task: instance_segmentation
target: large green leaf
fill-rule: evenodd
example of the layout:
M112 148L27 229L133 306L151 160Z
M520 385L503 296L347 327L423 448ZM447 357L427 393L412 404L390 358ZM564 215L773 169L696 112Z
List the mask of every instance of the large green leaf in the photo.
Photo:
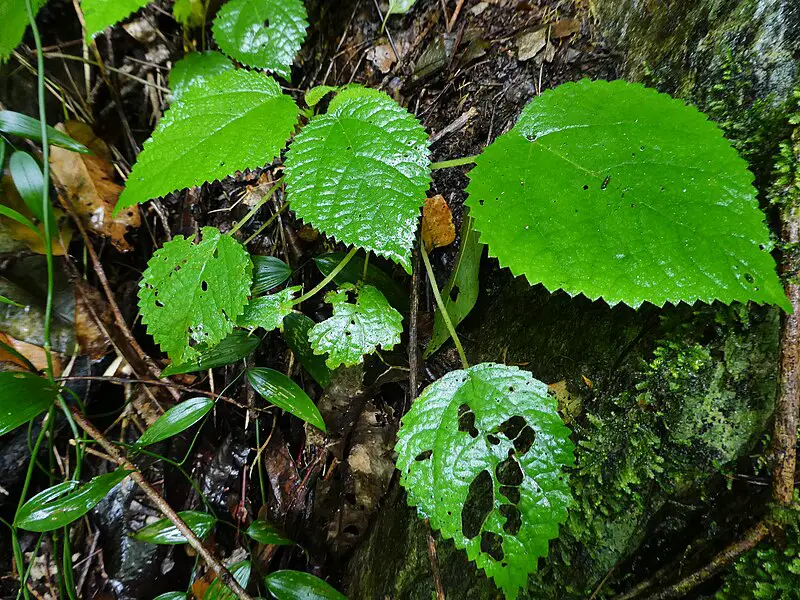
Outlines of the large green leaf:
M0 3L0 63L5 61L9 57L11 53L21 42L29 23L25 0L2 0ZM38 13L39 9L46 4L47 0L32 0L32 6L34 13Z
M250 289L252 266L249 255L240 243L212 227L204 227L202 231L203 240L197 244L192 243L194 236L188 239L178 235L153 254L140 282L139 303L143 322L154 339L174 362L181 364L200 358L203 347L210 347L224 339L232 330L237 317L242 314Z
M409 309L409 293L397 280L382 270L371 261L367 265L366 278L364 272L365 257L359 253L346 263L344 268L335 276L333 281L339 285L346 283L357 284L363 282L372 285L380 290L393 307L402 313L407 313ZM324 276L328 276L334 269L340 265L347 255L341 252L332 252L313 257L317 267Z
M286 190L296 214L309 224L346 244L359 246L400 263L410 272L410 255L415 236L420 209L430 182L430 166L427 133L415 118L383 92L352 86L341 91L331 102L327 114L315 116L296 138L286 156Z
M172 95L172 101L180 99L187 90L195 86L203 87L215 76L221 73L234 70L235 66L225 55L215 51L207 51L205 52L191 52L175 63L169 74L169 85Z
M265 579L265 583L272 596L278 600L347 600L347 598L321 579L308 573L291 570L281 570L269 574Z
M308 25L306 10L302 0L230 0L221 8L214 21L213 28L214 38L221 49L237 61L250 67L270 70L287 79L290 77L290 67L305 38Z
M330 383L331 371L326 364L327 354L321 355L315 354L308 338L308 334L315 324L313 320L301 313L293 312L285 317L283 322L284 328L284 339L286 343L299 360L304 369L313 377L322 388L326 388Z
M466 552L503 590L507 598L515 598L519 589L525 587L529 573L536 570L538 558L548 555L548 541L558 536L559 524L565 521L572 496L562 468L573 463L573 447L569 439L569 431L558 416L556 399L549 395L547 386L519 368L484 362L468 369L452 372L430 385L414 403L403 419L396 448L402 484L407 491L409 504L416 506L420 515L429 518L431 526Z
M195 424L210 411L214 404L213 399L205 397L195 397L184 401L170 408L145 430L136 443L140 447L148 446L178 434Z
M581 80L544 93L526 107L514 128L491 145L478 159L468 187L470 212L491 254L516 275L525 275L531 284L543 283L547 288L637 307L646 301L656 304L719 300L726 303L751 300L789 307L769 252L769 236L747 166L715 126L693 107L635 83Z
M260 327L268 331L280 328L285 317L292 312L293 302L296 295L302 288L298 286L293 286L270 295L254 298L245 306L244 313L238 318L237 323L240 327L246 328L251 330Z
M77 490L78 483L74 481L67 481L47 489L34 496L23 505L16 514L15 521L16 526L29 531L42 532L52 531L65 526L83 516L103 499L111 489L125 478L129 472L118 468L116 471L95 477Z
M297 124L298 108L292 99L284 94L275 80L258 72L236 70L224 72L208 79L204 85L191 87L167 110L137 159L117 206L116 211L182 189L225 177L237 171L263 166L278 156Z
M148 4L153 0L81 0L81 7L85 20L87 37L90 39L101 33L108 27L114 25Z
M26 423L49 408L55 400L58 394L58 388L42 377L32 373L7 371L0 373L0 435L3 435Z
M327 431L324 421L317 407L306 393L289 377L278 371L266 368L254 368L247 371L247 377L254 390L266 401L316 427L325 432Z
M179 545L187 542L185 537L169 519L163 518L138 530L132 537L137 540L160 545ZM216 518L208 513L196 511L180 511L178 515L195 535L202 539L209 534L216 524Z
M219 578L215 578L205 592L203 596L203 600L234 600L237 598L236 594L227 587ZM229 567L230 572L242 588L246 588L249 582L251 573L251 563L248 561L243 561Z
M172 375L202 371L235 363L245 358L255 350L261 342L260 338L245 331L235 330L213 347L200 350L197 356L190 362L181 364L175 363L169 365L161 373L161 377L167 377Z
M309 333L309 340L316 354L328 354L327 365L331 370L341 365L351 366L361 362L363 355L373 353L379 345L385 350L391 349L394 345L400 342L402 331L402 315L390 305L381 292L373 286L365 285L358 287L351 284L343 284L338 291L326 293L325 301L333 305L333 316L314 326ZM348 302L348 293L355 294L355 302Z

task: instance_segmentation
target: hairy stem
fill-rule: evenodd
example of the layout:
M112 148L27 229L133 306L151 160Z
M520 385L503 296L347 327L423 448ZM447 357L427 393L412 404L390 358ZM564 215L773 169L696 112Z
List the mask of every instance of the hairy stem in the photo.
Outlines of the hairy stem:
M463 368L465 369L469 368L469 364L457 333L442 299L429 258L423 244L420 251L428 276L429 282L431 286L438 308L459 355Z
M344 268L347 264L355 255L358 249L357 247L353 247L338 265L316 286L311 290L293 301L293 305L299 304L315 295L333 280Z

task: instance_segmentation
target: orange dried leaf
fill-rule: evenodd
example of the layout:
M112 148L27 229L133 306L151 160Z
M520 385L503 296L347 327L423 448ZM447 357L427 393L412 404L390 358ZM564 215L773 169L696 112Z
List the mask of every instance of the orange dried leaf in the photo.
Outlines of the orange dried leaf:
M422 238L427 251L437 248L450 245L455 239L455 229L450 209L442 195L438 195L426 199L423 208L422 231Z
M45 370L47 367L47 359L45 351L42 347L18 340L4 333L0 332L0 341L15 350L30 361L37 370ZM14 364L23 368L28 368L26 364L17 357L0 347L0 363ZM60 376L62 371L62 366L59 358L56 353L51 353L53 362L53 366L54 376Z
M566 18L555 22L552 26L551 37L557 39L567 37L580 31L580 22L578 19Z

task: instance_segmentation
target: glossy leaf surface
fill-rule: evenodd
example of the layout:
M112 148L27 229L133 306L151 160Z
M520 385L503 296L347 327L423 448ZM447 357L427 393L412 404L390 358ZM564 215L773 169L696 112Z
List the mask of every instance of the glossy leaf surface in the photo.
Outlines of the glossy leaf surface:
M209 349L202 349L192 362L181 364L171 364L162 371L161 376L167 377L172 375L202 371L235 363L245 358L257 348L261 341L259 337L243 331L235 330L229 334L221 342Z
M215 51L207 51L203 52L193 52L189 53L175 63L169 74L169 87L172 93L172 101L180 99L187 90L195 86L204 86L215 76L221 73L234 70L235 66L225 55Z
M290 267L286 263L275 257L267 256L251 255L251 259L253 263L253 274L252 295L260 295L280 285L285 282L291 277L292 271Z
M186 539L168 518L163 518L137 531L132 537L137 540L160 545L176 545L186 543ZM178 514L192 532L200 538L204 538L212 530L216 523L215 517L208 513L196 511L182 511Z
M315 354L308 338L309 331L314 327L315 323L312 319L301 313L293 312L284 318L284 340L300 362L303 367L323 389L330 385L331 371L326 364L327 354L320 355Z
M55 400L58 394L58 388L50 384L48 380L33 373L6 371L0 373L0 435L4 435L31 420L49 408Z
M87 35L90 39L101 33L107 28L126 18L151 2L153 0L81 0L81 7L85 20Z
M141 447L153 444L178 434L189 428L200 420L210 411L214 404L213 399L205 397L196 397L184 401L170 408L153 423L140 437L136 444Z
M371 261L367 266L366 280L364 277L364 256L359 253L354 256L334 278L334 282L339 285L347 283L358 284L362 281L375 287L381 291L392 306L402 313L407 313L409 309L409 292L393 278ZM314 257L314 261L321 273L325 276L329 275L344 259L347 254L339 252L331 252Z
M416 118L384 93L352 85L339 92L330 103L327 113L314 117L295 139L286 157L286 189L293 211L307 223L344 244L358 246L399 263L410 272L410 255L421 207L430 181L430 166L427 134Z
M281 545L292 545L293 542L287 538L271 524L263 520L259 519L252 522L246 532L249 537L262 544Z
M304 572L289 570L281 570L269 574L265 579L266 586L276 600L347 600L347 598L321 579Z
M292 312L293 301L297 293L301 290L301 286L293 286L270 295L252 298L245 307L244 312L238 319L237 324L241 327L252 330L259 327L269 331L280 328L285 317Z
M565 521L572 496L562 468L573 464L573 445L557 411L557 400L548 394L547 386L519 368L484 362L465 370L452 371L426 388L403 419L396 448L402 484L407 491L409 504L417 507L420 516L428 518L431 526L466 552L504 592L507 598L515 598L519 590L527 585L528 574L537 569L537 558L547 556L549 541L558 536L559 525Z
M525 275L531 284L542 283L551 291L561 289L572 295L581 293L593 300L601 297L611 305L621 302L636 307L647 301L659 306L668 303L755 301L789 308L771 256L769 236L746 163L723 137L721 130L693 107L635 83L581 80L542 93L525 108L514 128L494 142L479 158L470 176L468 206L489 252L516 275Z
M266 401L316 427L325 432L327 431L324 421L317 407L305 392L291 379L281 372L266 368L254 368L247 371L247 377L254 390Z
M203 600L235 600L237 596L219 578L215 578L207 589L203 596ZM251 573L251 563L248 561L243 561L233 565L229 569L235 580L244 588L248 585Z

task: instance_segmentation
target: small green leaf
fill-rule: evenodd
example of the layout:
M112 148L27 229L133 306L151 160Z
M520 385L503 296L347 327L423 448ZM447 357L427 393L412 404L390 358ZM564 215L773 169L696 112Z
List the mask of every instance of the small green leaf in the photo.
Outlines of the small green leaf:
M40 121L22 114L6 110L0 111L0 132L36 141L41 143L41 130ZM81 153L90 153L89 149L58 130L48 126L47 131L50 144Z
M316 86L307 91L304 97L304 100L307 106L313 108L328 94L339 90L339 86L319 85L321 86Z
M304 572L289 570L282 570L269 574L265 579L265 584L272 595L278 600L347 600L347 598L321 579Z
M80 518L95 506L120 482L128 475L129 471L118 469L116 471L95 477L76 490L78 482L68 481L57 485L35 495L20 508L15 517L15 525L28 531L41 532L51 531L67 525Z
M388 301L378 289L369 285L358 287L351 284L345 284L337 291L326 294L325 301L333 305L333 315L328 319L314 326L309 333L309 340L316 354L329 354L326 364L332 370L341 365L351 366L361 362L363 355L373 353L379 345L385 350L391 349L394 345L400 342L402 331L402 315L389 305ZM354 303L348 302L348 293L354 293L356 298Z
M209 349L200 350L198 356L194 361L184 364L171 364L162 371L161 377L167 377L172 375L202 371L235 363L249 356L260 344L261 338L244 331L234 330L218 344Z
M549 541L558 536L559 524L564 522L572 499L563 469L573 463L573 445L557 411L557 402L544 384L518 368L490 363L483 363L464 370L451 372L432 384L419 396L403 419L396 447L401 483L408 493L408 501L444 538L453 540L504 592L507 599L515 598L520 588L527 587L528 574L536 570L538 558L547 555Z
M172 102L179 100L188 89L197 86L203 87L215 76L221 73L234 70L235 66L225 55L215 51L208 51L204 52L193 52L189 53L175 63L169 74L169 85L172 95Z
M479 242L479 234L471 226L471 218L465 218L461 236L461 245L455 267L447 284L442 292L445 308L454 327L463 321L473 308L478 298L480 262L483 251L484 245ZM437 350L449 339L450 335L441 313L437 311L434 318L434 325L432 337L424 353L425 359Z
M9 169L11 177L17 190L30 211L40 222L44 222L44 214L42 200L44 181L41 169L35 159L27 153L22 151L15 151L9 159ZM50 228L51 232L56 232L55 218L52 210L52 206L48 204L48 217L51 223Z
M430 183L430 166L427 134L416 118L384 93L351 85L338 93L331 102L326 114L315 116L294 140L285 160L286 192L298 217L328 235L347 245L355 245L400 263L410 272L410 257L421 207Z
M5 62L17 46L21 43L29 23L25 0L1 0L0 5L0 63ZM31 0L32 8L35 16L39 9L46 4L47 0Z
M389 0L389 5L388 14L403 14L409 11L414 4L416 0Z
M300 362L303 367L317 382L323 388L327 388L330 383L331 371L326 364L327 354L321 355L315 354L308 338L308 334L315 324L313 320L301 313L293 312L284 318L284 340Z
M247 377L254 390L268 402L325 432L327 431L324 421L317 407L304 391L293 381L281 372L266 368L255 368L247 370Z
M16 221L29 229L38 236L42 238L42 233L29 218L15 210L0 204L0 214Z
M156 597L154 600L187 600L187 594L183 592L173 591L171 592L167 592Z
M245 307L244 312L237 320L237 325L250 330L260 327L267 331L271 331L280 328L285 317L292 312L293 301L297 293L301 290L301 286L293 286L270 295L253 298Z
M153 0L81 0L81 6L85 21L87 38L90 40L102 32L107 28L125 19L151 2Z
M515 275L525 275L529 283L605 301L611 305L622 302L636 308L646 301L656 305L718 301L772 303L791 310L769 251L770 240L750 170L716 125L694 108L640 84L584 80L565 84L535 97L522 113L515 127L485 150L470 173L467 202L477 230L493 255Z
M180 364L198 360L202 353L192 344L201 344L208 348L220 342L232 331L235 321L243 312L250 289L252 266L247 252L239 242L211 227L204 227L202 231L203 239L199 244L192 243L193 238L175 237L154 253L140 283L139 302L143 322L154 339L172 360Z
M153 544L166 545L177 545L186 543L186 538L169 519L164 518L142 528L132 535L133 539ZM208 535L216 524L216 518L212 515L204 512L194 511L182 511L178 514L192 532L201 539Z
M285 263L279 259L271 256L250 255L254 266L253 273L253 284L251 290L251 295L256 296L262 294L280 285L288 280L292 274L291 268Z
M221 73L208 79L204 85L191 87L167 110L137 159L115 211L179 190L223 178L236 172L265 165L277 157L294 130L299 112L293 100L284 94L275 80L261 73L244 70L235 70Z
M219 578L215 578L207 589L203 596L203 600L235 600L237 596ZM248 561L242 561L230 567L230 571L236 581L244 588L248 585L251 573L251 563Z
M135 444L140 447L148 446L178 434L189 428L200 420L210 411L214 404L213 399L204 397L196 397L184 401L170 408L149 427L145 431Z
M204 0L176 0L173 9L173 17L185 27L199 27L203 25L205 21L205 17L206 9Z
M6 371L0 373L0 435L4 435L31 420L49 408L55 400L58 394L58 388L54 386L47 380L32 373Z
M249 537L262 544L281 545L292 545L293 542L284 537L273 525L263 520L254 520L246 532Z
M290 68L306 36L306 29L309 25L305 6L301 0L229 0L219 11L213 23L213 31L214 39L222 50L237 61L250 67L271 70L286 79L290 78Z
M392 277L371 262L367 266L367 277L363 279L365 257L357 253L334 278L334 282L339 286L345 283L358 284L362 281L375 287L381 291L392 306L402 313L407 313L409 309L409 292ZM313 258L321 273L325 276L329 275L342 261L346 255L340 252L331 252Z

